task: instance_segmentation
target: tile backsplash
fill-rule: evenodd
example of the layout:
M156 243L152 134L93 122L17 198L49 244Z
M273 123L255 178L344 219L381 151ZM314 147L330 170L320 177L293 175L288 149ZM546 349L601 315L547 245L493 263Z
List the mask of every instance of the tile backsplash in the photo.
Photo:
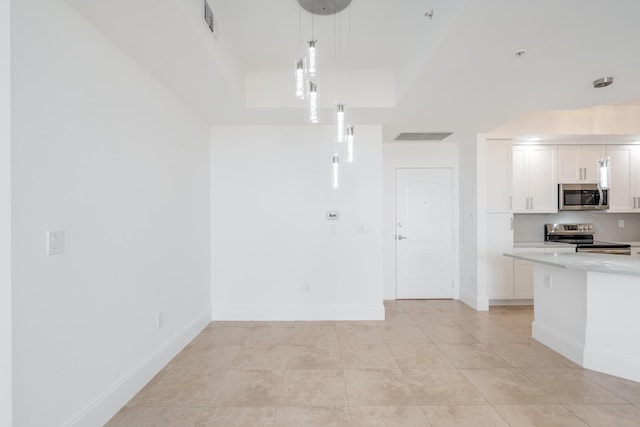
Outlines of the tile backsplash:
M628 213L622 214L599 212L582 212L561 212L554 214L514 214L514 241L518 242L531 241L542 241L544 237L544 224L549 223L594 223L594 236L596 240L616 242L640 242L640 213ZM619 220L624 220L624 227L619 227Z

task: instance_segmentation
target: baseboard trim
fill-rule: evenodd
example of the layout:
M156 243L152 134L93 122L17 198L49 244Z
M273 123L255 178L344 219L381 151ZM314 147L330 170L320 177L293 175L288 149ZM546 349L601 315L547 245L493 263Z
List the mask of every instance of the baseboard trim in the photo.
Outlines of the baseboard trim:
M460 301L464 303L477 311L489 311L489 300L480 298L472 297L466 298L468 297L460 297Z
M312 305L214 305L213 310L213 320L228 321L331 321L354 320L385 320L384 304L352 304Z
M557 352L581 366L584 366L584 344L575 341L564 336L559 332L553 329L540 324L539 322L534 321L532 324L532 337L541 343Z
M71 427L78 427L104 425L114 415L149 381L194 338L211 322L211 309L207 309L194 318L187 326L177 332L123 376L97 397L86 407L63 425Z
M640 362L627 356L617 353L597 348L587 346L584 351L584 368L627 379L638 382L640 382Z
M489 305L492 306L533 306L533 299L509 299L505 300L501 299L496 299L494 300L489 300Z

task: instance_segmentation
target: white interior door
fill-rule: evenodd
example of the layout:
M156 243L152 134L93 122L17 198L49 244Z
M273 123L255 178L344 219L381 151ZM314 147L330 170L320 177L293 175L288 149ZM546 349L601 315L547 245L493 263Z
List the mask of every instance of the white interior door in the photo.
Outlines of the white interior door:
M453 197L452 172L450 168L437 168L405 169L397 168L396 173L396 283L398 299L453 298Z

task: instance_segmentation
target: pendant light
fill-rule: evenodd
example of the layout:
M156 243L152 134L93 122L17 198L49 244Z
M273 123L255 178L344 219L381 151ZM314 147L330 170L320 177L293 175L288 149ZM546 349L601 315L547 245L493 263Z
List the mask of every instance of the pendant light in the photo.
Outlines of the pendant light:
M347 155L347 162L349 163L353 163L355 158L354 154L354 126L350 126L346 128Z
M610 181L610 166L609 168L610 158L606 157L598 160L599 167L598 170L598 187L603 190L608 190Z
M308 74L312 77L316 75L317 66L316 49L316 40L308 40L307 58L308 70L307 68Z
M309 121L312 123L318 123L319 120L318 115L318 102L317 85L313 81L309 81Z
M598 187L603 190L608 190L610 181L610 157L598 159ZM597 89L601 89L609 86L613 84L614 78L612 77L603 77L594 81L593 82L593 87ZM602 104L602 127L601 131L603 135L603 146L604 144L604 112L605 108L604 99L604 93L603 91Z
M305 99L305 80L304 63L302 59L299 59L296 64L296 70L295 74L296 82L296 97L299 99Z
M338 154L334 154L332 158L332 187L336 190L339 186L339 158Z
M336 107L336 143L343 143L345 139L344 111L344 105L340 102Z

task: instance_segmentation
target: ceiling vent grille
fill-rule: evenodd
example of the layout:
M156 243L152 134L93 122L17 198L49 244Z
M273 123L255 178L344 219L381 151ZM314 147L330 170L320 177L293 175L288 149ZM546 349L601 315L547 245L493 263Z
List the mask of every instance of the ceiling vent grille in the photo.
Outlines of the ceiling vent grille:
M393 140L396 141L408 142L413 141L441 141L443 140L452 134L452 132L402 132Z
M210 30L213 34L216 34L216 30L217 30L216 26L216 21L213 14L212 10L210 6L206 0L204 0L204 20Z

